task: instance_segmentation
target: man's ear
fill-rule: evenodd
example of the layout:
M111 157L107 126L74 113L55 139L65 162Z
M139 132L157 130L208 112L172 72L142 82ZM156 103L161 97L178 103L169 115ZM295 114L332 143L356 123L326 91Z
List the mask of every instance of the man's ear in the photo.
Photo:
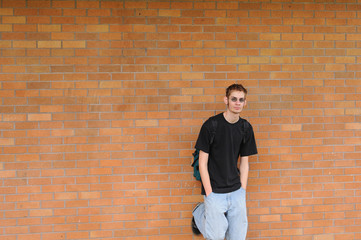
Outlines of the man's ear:
M228 104L228 99L225 95L224 97L224 102L227 106Z

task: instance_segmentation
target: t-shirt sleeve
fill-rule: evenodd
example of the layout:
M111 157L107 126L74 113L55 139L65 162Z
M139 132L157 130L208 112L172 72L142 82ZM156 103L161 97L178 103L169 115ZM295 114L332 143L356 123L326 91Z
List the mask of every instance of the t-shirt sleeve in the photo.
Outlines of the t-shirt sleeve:
M196 142L195 148L204 152L209 153L210 149L210 143L211 133L209 129L209 122L211 121L206 121L202 126Z
M244 144L241 145L240 152L240 156L248 156L253 155L258 153L257 149L256 142L252 126L247 121L247 126L245 130L245 139Z

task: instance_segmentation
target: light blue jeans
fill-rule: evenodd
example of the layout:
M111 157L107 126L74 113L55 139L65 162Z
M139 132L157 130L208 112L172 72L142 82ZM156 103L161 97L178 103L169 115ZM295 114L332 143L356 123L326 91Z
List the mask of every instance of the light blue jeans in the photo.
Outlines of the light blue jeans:
M204 196L204 203L201 204L194 210L193 215L197 226L206 240L224 240L225 237L228 240L244 240L246 239L248 224L246 202L246 192L242 187L238 190L230 193L223 194L211 193L208 197Z

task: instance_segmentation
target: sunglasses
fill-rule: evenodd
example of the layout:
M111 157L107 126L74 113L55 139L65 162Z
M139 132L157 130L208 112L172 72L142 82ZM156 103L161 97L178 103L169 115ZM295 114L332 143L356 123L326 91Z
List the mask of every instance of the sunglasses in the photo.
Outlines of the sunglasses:
M241 98L237 99L236 97L232 97L229 99L233 102L235 102L239 101L240 103L244 103L246 99L245 98Z

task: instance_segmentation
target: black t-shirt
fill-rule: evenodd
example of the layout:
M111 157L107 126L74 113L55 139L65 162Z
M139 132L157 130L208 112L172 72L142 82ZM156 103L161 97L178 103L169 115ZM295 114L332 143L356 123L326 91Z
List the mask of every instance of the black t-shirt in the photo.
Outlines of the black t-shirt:
M208 166L208 170L212 187L212 191L216 193L228 193L237 190L241 187L240 176L240 172L237 166L239 156L248 156L257 154L257 149L253 129L250 123L244 119L240 118L236 123L232 124L225 120L223 113L222 113L208 119L202 126L196 143L195 148L207 153L209 153ZM217 121L216 131L212 145L210 145L210 141L214 127L212 123L213 120ZM202 194L205 194L204 189L202 186Z

